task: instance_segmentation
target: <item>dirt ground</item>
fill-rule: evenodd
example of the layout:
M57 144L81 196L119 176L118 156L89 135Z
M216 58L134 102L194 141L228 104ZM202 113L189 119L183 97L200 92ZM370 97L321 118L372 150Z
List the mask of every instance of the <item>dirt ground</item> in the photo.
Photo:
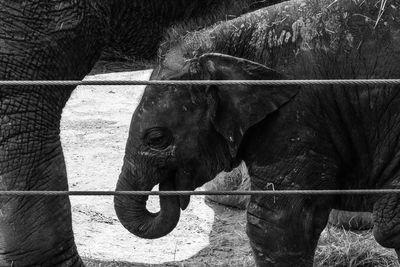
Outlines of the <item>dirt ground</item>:
M80 255L85 259L87 266L236 266L253 266L254 264L245 232L245 212L231 209L215 204L205 202L202 196L192 196L190 206L181 214L181 218L175 230L165 237L155 240L140 239L131 234L121 226L114 212L112 196L71 196L75 238ZM143 86L85 86L75 90L64 111L61 126L61 136L66 160L70 190L114 190L122 162L131 116L143 92ZM325 258L334 253L339 258L348 257L347 263L334 266L376 266L376 264L350 264L355 261L350 252L360 246L347 237L347 233L339 233L338 238L324 230L316 258ZM86 79L148 79L151 71L140 71L93 75ZM383 253L373 240L370 233L366 233L366 245L363 251L370 249L374 259ZM158 197L151 197L147 207L152 211L158 210ZM333 266L332 264L320 264L315 266ZM394 252L390 251L390 257L395 257Z
M245 215L243 211L233 211L224 207L205 203L203 197L198 196L192 197L189 207L182 213L180 221L175 230L165 237L155 240L140 239L131 234L121 226L114 212L112 196L73 196L71 199L75 237L79 252L88 262L88 266L146 266L150 264L166 266L169 261L171 266L225 266L227 258L235 266L248 266L252 260L248 243L245 237ZM75 90L64 111L61 126L61 136L66 160L70 190L114 190L122 162L131 116L140 99L143 90L143 86L84 86ZM88 79L148 79L151 71L141 71L137 72L126 72L88 76ZM150 210L156 211L158 206L158 198L152 197L148 206ZM247 257L247 263L242 261Z

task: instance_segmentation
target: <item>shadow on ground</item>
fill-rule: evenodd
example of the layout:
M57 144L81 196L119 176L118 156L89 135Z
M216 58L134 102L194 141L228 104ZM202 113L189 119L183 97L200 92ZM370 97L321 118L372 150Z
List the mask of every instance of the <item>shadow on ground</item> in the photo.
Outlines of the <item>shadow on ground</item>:
M104 261L88 259L83 259L88 267L136 267L177 266L181 267L194 266L198 267L207 266L254 266L251 251L245 231L246 221L246 212L242 210L232 209L210 202L206 201L207 205L214 210L214 222L209 237L209 245L190 258L182 261L174 262L167 262L159 264L149 264L132 262L110 261Z

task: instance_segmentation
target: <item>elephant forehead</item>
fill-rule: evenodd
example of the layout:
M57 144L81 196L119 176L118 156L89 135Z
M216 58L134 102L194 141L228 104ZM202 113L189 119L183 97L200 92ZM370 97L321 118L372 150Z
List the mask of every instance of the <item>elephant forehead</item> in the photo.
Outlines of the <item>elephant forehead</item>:
M174 106L178 106L184 104L196 106L202 103L205 99L205 89L200 86L174 85L170 85L166 86L151 86L147 87L143 95L142 99L143 105L145 108L157 106L162 107Z
M164 90L163 92L159 92L155 95L144 95L143 98L142 105L139 107L138 118L145 128L157 126L168 127L173 128L198 123L203 116L206 110L206 103L205 98L192 93L188 90L182 89L178 90Z

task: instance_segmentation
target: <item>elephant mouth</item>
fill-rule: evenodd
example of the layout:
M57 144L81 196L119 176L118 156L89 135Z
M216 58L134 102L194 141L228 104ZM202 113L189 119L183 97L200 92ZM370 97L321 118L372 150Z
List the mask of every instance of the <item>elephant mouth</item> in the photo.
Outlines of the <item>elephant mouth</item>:
M189 186L187 183L183 183L181 182L185 180L175 173L170 177L159 184L159 190L162 191L188 191L193 190L193 187ZM190 195L178 195L179 201L179 206L182 211L186 209L188 206L190 202Z
M182 211L186 209L188 207L190 200L190 196L188 195L186 196L179 196L179 201L180 207Z

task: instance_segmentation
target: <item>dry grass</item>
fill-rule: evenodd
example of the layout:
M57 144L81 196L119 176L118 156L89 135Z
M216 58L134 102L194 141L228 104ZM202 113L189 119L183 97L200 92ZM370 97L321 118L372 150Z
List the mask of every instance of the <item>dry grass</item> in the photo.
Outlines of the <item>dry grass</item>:
M324 266L342 266L351 267L388 266L392 267L399 266L396 254L393 249L386 249L379 245L374 239L371 231L364 231L358 233L329 227L322 233L315 256L315 266L321 267Z

